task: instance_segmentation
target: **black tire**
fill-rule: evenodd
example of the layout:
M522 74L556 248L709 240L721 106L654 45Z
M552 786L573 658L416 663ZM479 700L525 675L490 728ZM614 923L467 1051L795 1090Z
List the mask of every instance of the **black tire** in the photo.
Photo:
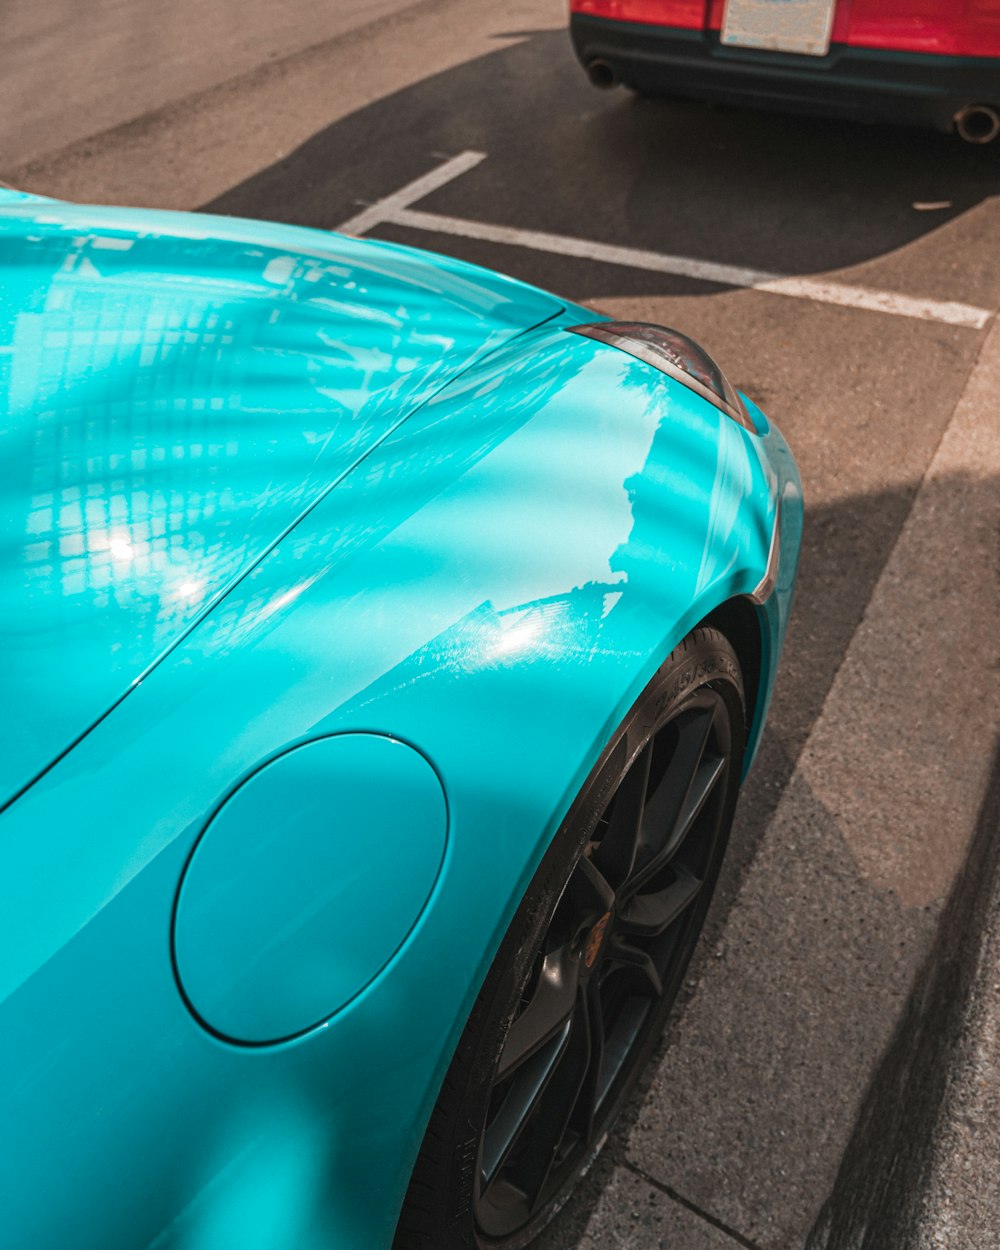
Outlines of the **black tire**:
M397 1229L393 1250L516 1250L529 1244L552 1218L595 1157L659 1037L690 959L716 880L736 804L745 735L744 689L737 657L723 634L701 627L687 636L656 673L612 739L572 806L522 901L477 999L452 1061L419 1154Z

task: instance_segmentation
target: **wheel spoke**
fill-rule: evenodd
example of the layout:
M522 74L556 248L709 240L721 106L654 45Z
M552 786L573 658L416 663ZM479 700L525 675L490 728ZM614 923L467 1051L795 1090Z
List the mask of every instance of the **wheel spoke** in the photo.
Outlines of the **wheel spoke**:
M529 1129L523 1134L514 1168L515 1181L525 1194L530 1208L534 1209L541 1199L546 1183L569 1131L576 1110L586 1090L594 1059L592 1018L586 992L582 987L579 993L568 1045L538 1104Z
M622 893L627 896L635 893L653 877L671 862L684 842L720 779L724 776L728 762L726 757L705 752L700 761L677 812L674 825L656 853L633 876Z
M604 1061L600 1087L598 1091L598 1106L607 1095L619 1074L628 1062L632 1049L652 1006L651 1000L642 996L634 995L627 1000L618 1015L612 1033L606 1037Z
M682 914L695 899L703 883L701 879L695 876L681 865L674 867L675 880L664 889L654 893L632 896L620 915L621 928L627 933L643 937L652 937L660 934Z
M674 830L687 794L705 750L714 720L715 705L690 710L678 716L675 723L677 740L666 768L653 793L649 796L643 816L641 841L645 849L658 850L664 840Z
M607 828L595 854L595 859L601 870L611 882L620 884L627 880L632 871L638 847L646 802L653 743L652 738L635 759L615 794Z
M598 979L593 977L588 983L585 990L585 1007L587 1014L590 1045L589 1063L581 1088L574 1115L577 1128L582 1138L589 1142L593 1137L595 1118L599 1105L602 1088L602 1073L604 1064L605 1034L604 1016Z
M613 940L608 952L608 957L613 965L617 964L624 968L634 969L644 977L652 996L657 999L663 995L663 988L660 976L649 954L628 942L620 935Z
M530 1001L512 1023L502 1050L495 1079L497 1083L505 1079L564 1030L575 1008L580 968L579 959L566 944L546 956Z
M615 900L615 893L603 873L590 857L582 856L577 863L566 889L565 897L571 914L570 924L575 936L590 926L601 916L613 907Z
M483 1134L481 1158L482 1190L486 1190L503 1166L529 1121L568 1046L573 1020L567 1019L561 1029L550 1039L547 1047L536 1051L532 1059L522 1065L513 1080L498 1110Z

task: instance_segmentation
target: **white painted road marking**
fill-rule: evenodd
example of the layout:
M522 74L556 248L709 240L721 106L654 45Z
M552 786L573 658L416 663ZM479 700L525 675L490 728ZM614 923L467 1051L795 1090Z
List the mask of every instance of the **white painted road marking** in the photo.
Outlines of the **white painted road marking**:
M911 297L894 292L813 279L785 276L769 272L543 232L490 224L414 209L410 206L485 160L485 152L465 151L418 179L360 212L337 228L345 234L362 235L383 223L650 271L814 301L982 330L994 316L993 311L964 303Z
M466 151L445 162L435 169L408 184L396 192L374 203L338 227L340 232L357 236L366 233L379 224L392 221L411 204L458 177L484 160L486 154L474 151Z

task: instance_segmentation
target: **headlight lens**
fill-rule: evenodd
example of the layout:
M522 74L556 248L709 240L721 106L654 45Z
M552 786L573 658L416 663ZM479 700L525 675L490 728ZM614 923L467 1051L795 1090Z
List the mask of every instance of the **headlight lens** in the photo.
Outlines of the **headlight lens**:
M649 323L604 321L571 327L571 331L609 344L661 370L696 392L751 432L756 430L739 396L714 360L700 346L687 336L675 330Z

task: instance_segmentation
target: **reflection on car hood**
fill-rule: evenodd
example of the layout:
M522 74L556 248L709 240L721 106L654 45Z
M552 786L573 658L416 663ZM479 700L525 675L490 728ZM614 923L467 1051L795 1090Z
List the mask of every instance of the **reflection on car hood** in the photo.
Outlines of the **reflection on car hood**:
M474 360L561 310L554 298L512 281L441 257L300 229L186 215L29 202L0 192L0 423L3 457L0 473L0 704L5 710L0 769L0 803L14 795L108 710L311 505L413 409Z

